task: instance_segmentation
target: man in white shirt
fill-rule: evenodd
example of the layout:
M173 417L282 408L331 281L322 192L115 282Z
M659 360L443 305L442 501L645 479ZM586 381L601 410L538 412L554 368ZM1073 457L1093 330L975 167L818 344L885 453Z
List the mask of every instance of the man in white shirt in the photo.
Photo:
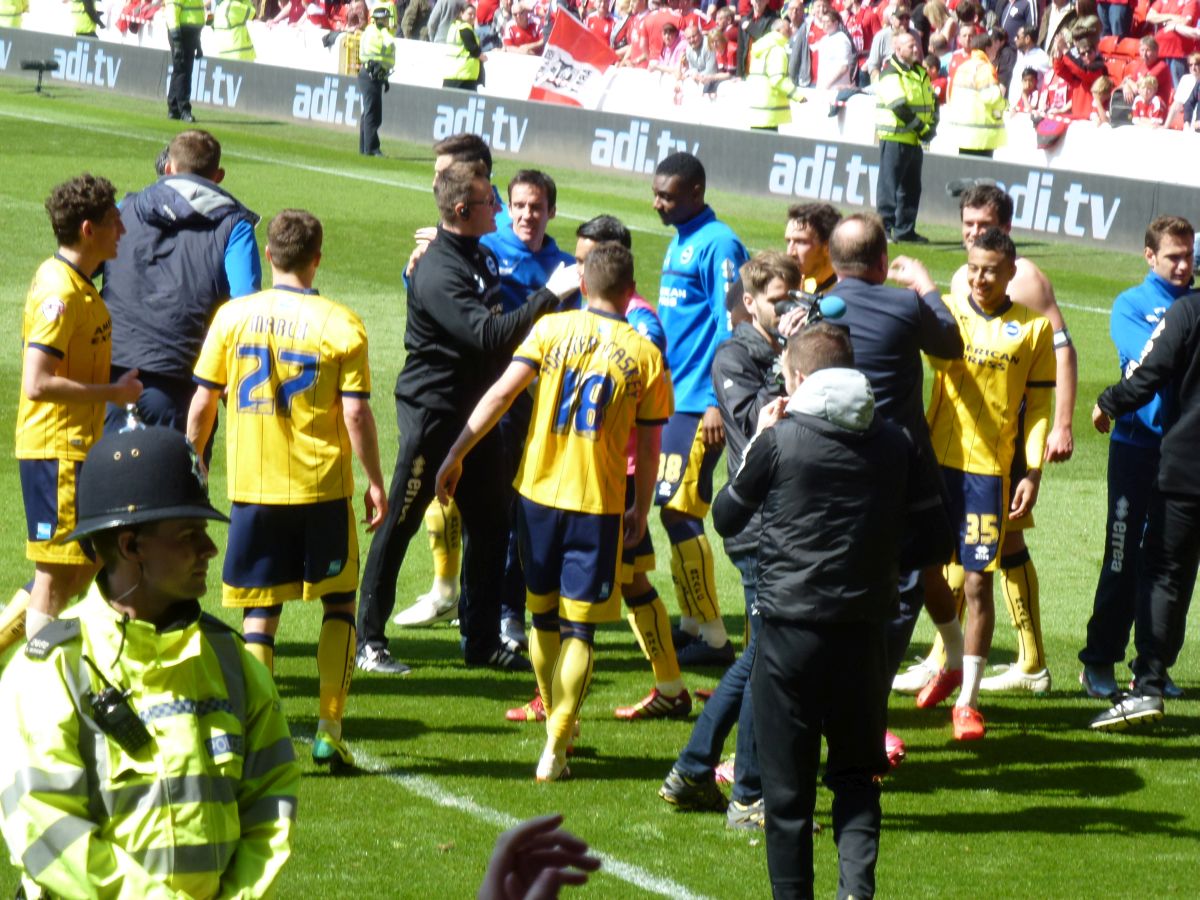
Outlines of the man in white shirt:
M1052 67L1052 62L1048 54L1036 42L1036 27L1026 25L1021 27L1017 32L1014 44L1017 51L1017 55L1013 70L1013 74L1007 95L1010 99L1020 97L1022 92L1021 83L1022 76L1027 67L1039 71L1039 88L1043 86L1046 79L1046 74Z

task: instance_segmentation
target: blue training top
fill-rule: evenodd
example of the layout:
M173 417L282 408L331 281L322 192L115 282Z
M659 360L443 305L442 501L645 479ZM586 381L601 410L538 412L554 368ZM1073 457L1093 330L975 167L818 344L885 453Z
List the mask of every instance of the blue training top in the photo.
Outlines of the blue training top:
M1114 302L1110 323L1110 334L1117 351L1122 375L1128 375L1135 369L1146 345L1163 316L1176 299L1192 291L1192 287L1177 287L1150 270L1143 283L1121 293ZM1111 434L1111 440L1145 448L1157 448L1161 442L1163 430L1161 414L1163 397L1160 392L1152 400L1135 412L1124 415L1115 421Z
M726 294L748 257L746 249L731 229L717 220L712 209L706 205L699 214L677 227L677 234L668 247L663 263L657 308L668 343L667 360L674 380L676 412L703 414L707 407L718 405L711 381L712 362L717 346L731 335L725 303Z

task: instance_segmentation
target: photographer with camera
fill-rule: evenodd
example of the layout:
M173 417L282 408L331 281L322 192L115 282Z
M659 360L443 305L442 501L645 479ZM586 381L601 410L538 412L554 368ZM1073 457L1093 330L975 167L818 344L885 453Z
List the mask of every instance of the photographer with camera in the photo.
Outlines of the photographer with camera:
M392 9L390 5L377 5L371 11L372 20L362 32L359 44L359 60L358 87L363 99L363 108L359 123L359 151L361 155L382 156L378 134L378 130L382 122L382 96L389 88L388 80L395 65L395 43L389 27Z
M250 897L268 895L288 857L300 776L278 693L267 669L252 659L233 630L201 610L209 562L218 549L206 532L207 520L227 521L209 502L197 453L178 430L136 427L98 440L83 463L78 484L78 526L66 539L88 538L103 566L85 598L65 616L44 627L0 677L0 714L9 736L0 747L0 827L12 856L22 868L22 896Z

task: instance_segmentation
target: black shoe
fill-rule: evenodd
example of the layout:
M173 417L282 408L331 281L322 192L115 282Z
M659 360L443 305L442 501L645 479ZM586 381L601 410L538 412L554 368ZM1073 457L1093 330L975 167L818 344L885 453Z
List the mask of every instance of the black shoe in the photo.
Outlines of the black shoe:
M699 638L692 634L677 626L671 630L673 645L677 651L682 648L687 646Z
M1164 705L1162 697L1145 695L1137 693L1131 693L1126 695L1104 713L1092 720L1089 728L1100 731L1123 731L1129 728L1151 723L1162 719L1164 715Z
M185 112L180 116L180 120L186 123L193 123L196 121L192 113L190 112Z
M498 647L483 662L467 660L465 665L469 668L490 668L505 672L522 673L532 672L532 667L529 661L523 656L503 648Z
M178 120L182 117L178 112L170 111L168 113L168 118L172 120Z
M921 245L929 244L930 242L928 238L914 231L904 234L894 234L893 241L897 243L909 243Z
M681 650L677 649L677 662L682 667L703 667L707 666L726 667L732 664L737 656L731 641L727 640L723 646L714 648L701 637L697 637L689 644Z

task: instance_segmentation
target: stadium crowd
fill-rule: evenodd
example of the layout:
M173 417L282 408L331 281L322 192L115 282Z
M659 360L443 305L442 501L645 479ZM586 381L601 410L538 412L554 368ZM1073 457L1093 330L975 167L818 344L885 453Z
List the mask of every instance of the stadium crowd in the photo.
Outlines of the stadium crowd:
M221 57L254 60L253 40L247 23L256 18L272 27L307 29L324 35L328 46L343 32L361 35L381 8L388 13L387 31L394 37L448 44L445 77L470 90L485 80L487 52L539 55L544 51L555 13L573 14L616 58L618 65L662 73L665 87L678 93L693 82L712 99L725 81L745 80L754 84L756 96L792 98L798 88L838 91L840 105L855 91L873 91L898 35L909 32L916 40L917 64L927 70L938 105L954 106L957 86L960 106L987 96L986 116L996 125L993 147L1003 142L1006 129L1036 129L1039 147L1052 147L1072 121L1180 130L1200 128L1200 9L1185 0L1063 0L930 0L913 3L909 0L744 0L735 4L689 0L435 0L216 0L212 3L162 2L157 0L71 0L76 34L95 36L97 25L111 19L123 32L157 20L169 31L172 48L194 53L200 26L212 27ZM18 28L27 0L2 0L0 22ZM769 126L790 120L781 109Z
M390 487L379 457L366 330L356 313L316 290L325 232L310 212L282 209L266 226L265 286L252 213L227 190L216 138L187 129L167 146L156 182L119 202L106 179L84 174L54 188L46 204L58 251L39 266L25 304L16 446L34 575L0 615L3 648L28 640L0 678L0 718L14 735L0 750L0 828L29 889L72 897L94 882L150 895L156 883L193 896L269 891L289 853L299 772L273 680L275 630L289 601L321 601L315 764L343 770L355 764L342 724L354 669L393 679L410 673L386 633L457 619L465 665L529 678L532 699L505 718L546 727L536 781L566 779L594 667L596 627L625 615L650 669L650 693L613 714L627 722L691 716L684 669L725 670L658 793L673 808L724 812L728 827L764 831L774 896L812 897L813 802L823 734L843 895L873 897L881 821L880 782L906 758L904 740L887 729L888 693L914 694L922 710L954 697L949 732L960 742L986 737L982 698L991 691L1049 692L1052 682L1041 634L1037 573L1027 541L1046 464L1070 460L1078 360L1051 282L1011 241L1012 198L990 184L967 186L960 199L964 260L944 295L919 260L891 253L897 237L878 214L846 214L823 202L789 207L776 249L751 254L707 202L704 165L685 151L661 159L651 181L652 207L673 234L653 305L636 293L630 230L610 215L581 224L571 253L548 236L558 189L546 173L522 168L498 191L486 142L460 133L435 144L432 191L438 224L420 231L406 270L405 360L394 389L400 444ZM1199 419L1192 224L1164 215L1147 224L1145 281L1115 298L1112 332L1121 365L1092 413L1097 430L1112 428L1107 545L1079 677L1084 691L1108 704L1089 727L1114 732L1162 718L1200 555L1191 444ZM579 883L599 863L549 818L503 836L483 896L518 896L533 883ZM708 531L708 513L742 582L747 642L739 655L727 631ZM218 553L206 521L228 520L221 603L243 612L241 638L201 609L208 561ZM405 552L424 524L436 571L431 589L392 617ZM647 577L657 563L646 522L655 505L668 539L677 623ZM998 580L1018 638L1018 661L988 673ZM205 486L217 416L224 418L229 518L212 506ZM923 606L939 635L930 656L901 671ZM362 503L371 544L360 577L353 458L367 478ZM882 75L911 36L900 5ZM1127 693L1117 683L1135 621L1134 681ZM724 452L729 480L714 497L714 470ZM720 762L734 724L739 728L732 766ZM934 14L939 35L971 24ZM1018 0L1005 15L1033 20L1037 11Z

